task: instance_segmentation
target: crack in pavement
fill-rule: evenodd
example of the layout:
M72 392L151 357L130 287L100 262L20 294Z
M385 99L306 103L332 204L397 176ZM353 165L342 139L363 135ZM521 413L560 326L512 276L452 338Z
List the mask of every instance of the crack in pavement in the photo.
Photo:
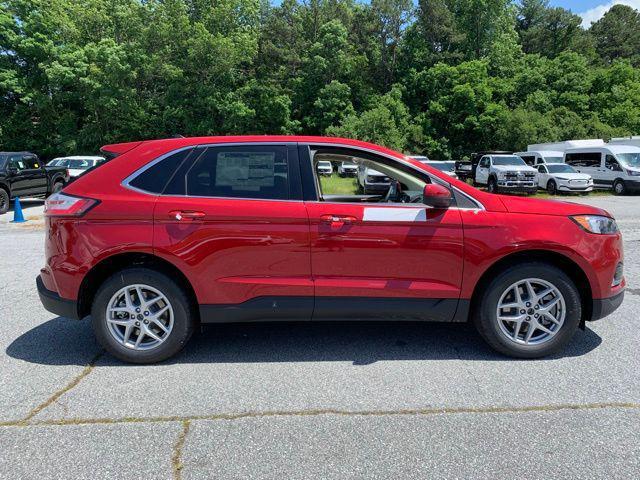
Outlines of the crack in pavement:
M568 404L537 405L517 407L451 407L385 410L355 410L321 409L282 411L254 411L234 413L223 413L206 415L142 417L98 418L83 418L55 419L35 421L26 420L8 421L0 422L0 427L20 427L49 426L126 424L139 423L153 423L182 422L183 426L194 421L237 420L247 418L289 417L309 417L326 415L345 416L427 416L461 414L519 413L538 412L553 412L565 410L591 410L612 408L617 409L640 409L640 403L630 402L609 402L603 403Z
M49 406L56 402L60 397L74 388L88 375L93 371L96 362L106 353L102 350L96 354L84 368L81 373L72 379L67 385L53 393L48 399L31 410L23 419L18 421L18 423L26 425L39 413ZM0 426L4 426L2 422L0 422Z
M190 425L190 421L185 419L182 423L182 430L179 435L173 450L171 461L172 465L173 472L173 476L174 480L182 480L182 470L184 466L182 459L182 452L185 441L189 431Z

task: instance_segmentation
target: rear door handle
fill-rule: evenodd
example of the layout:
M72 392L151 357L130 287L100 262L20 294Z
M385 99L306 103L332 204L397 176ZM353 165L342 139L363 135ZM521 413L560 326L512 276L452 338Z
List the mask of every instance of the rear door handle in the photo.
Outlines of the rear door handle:
M192 220L201 219L205 216L205 212L200 211L180 210L169 211L169 216L179 221L184 220Z
M326 214L321 216L320 218L323 223L327 223L335 227L339 227L346 224L351 224L356 222L356 217L347 215Z

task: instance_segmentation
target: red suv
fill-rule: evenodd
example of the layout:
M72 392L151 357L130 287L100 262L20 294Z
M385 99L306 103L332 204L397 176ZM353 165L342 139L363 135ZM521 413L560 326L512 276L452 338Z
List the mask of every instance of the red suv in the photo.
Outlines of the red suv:
M507 355L524 358L541 357L561 349L584 322L599 319L613 312L623 301L624 289L622 240L614 219L605 211L584 205L487 194L399 153L367 143L339 138L254 136L167 139L111 145L102 148L112 159L81 177L47 200L46 264L36 282L42 302L47 310L62 316L79 319L90 315L98 341L116 357L134 363L157 362L180 352L199 323L293 320L372 320L472 322L491 347ZM353 178L318 178L316 166L319 161L349 162L384 175L391 185L386 191L364 195Z

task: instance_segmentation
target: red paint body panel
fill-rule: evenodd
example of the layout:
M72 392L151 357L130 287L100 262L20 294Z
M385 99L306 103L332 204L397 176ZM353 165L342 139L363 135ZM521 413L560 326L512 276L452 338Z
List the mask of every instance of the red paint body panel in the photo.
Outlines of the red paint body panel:
M98 262L118 253L141 252L157 255L176 266L189 280L200 304L235 304L262 296L320 296L470 299L481 277L495 262L514 252L533 250L553 251L572 260L586 273L595 299L609 298L625 287L610 288L616 267L623 257L621 235L595 235L585 232L567 216L578 214L608 215L602 210L581 205L488 194L391 150L363 142L336 138L310 137L253 136L186 138L139 142L107 147L122 154L67 186L63 193L93 198L101 202L80 219L47 218L46 263L41 275L46 288L66 299L76 300L83 278ZM181 147L229 142L234 143L298 142L347 145L390 157L440 178L478 201L484 209L468 210L454 208L441 210L423 208L425 218L420 221L365 221L365 208L388 209L416 208L397 205L231 199L149 195L122 186L123 180L156 158ZM203 216L180 222L169 214L177 210L199 211ZM327 220L327 215L344 217L335 221Z

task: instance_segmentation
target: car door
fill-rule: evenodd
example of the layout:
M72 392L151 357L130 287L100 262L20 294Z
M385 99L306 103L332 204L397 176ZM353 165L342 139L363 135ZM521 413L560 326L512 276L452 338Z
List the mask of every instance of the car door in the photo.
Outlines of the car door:
M538 186L541 188L545 189L547 188L547 184L550 178L547 168L544 164L540 164L537 168L539 174L538 175Z
M21 161L24 168L21 172L24 182L24 189L22 193L24 195L42 195L47 193L47 178L46 173L37 156L33 155L23 155Z
M365 203L324 200L320 192L305 190L305 203L309 216L311 235L311 261L315 290L314 320L346 319L351 320L391 319L447 321L453 319L458 303L462 279L463 235L460 213L456 208L434 209L419 203ZM318 183L310 175L314 175L311 158L314 152L304 145L300 150L305 187L312 187ZM344 153L357 158L360 152L356 149Z
M476 175L476 182L484 185L488 183L490 164L490 157L486 156L480 160L477 168Z
M614 156L606 153L604 161L604 168L602 174L604 181L608 186L612 187L614 182L616 179L624 177L625 173L623 169L620 164Z
M180 166L162 194L158 197L154 211L154 249L159 256L173 260L187 274L195 288L203 322L275 319L310 319L313 305L313 284L311 276L309 221L302 197L296 146L288 144L225 144L197 148Z

